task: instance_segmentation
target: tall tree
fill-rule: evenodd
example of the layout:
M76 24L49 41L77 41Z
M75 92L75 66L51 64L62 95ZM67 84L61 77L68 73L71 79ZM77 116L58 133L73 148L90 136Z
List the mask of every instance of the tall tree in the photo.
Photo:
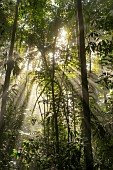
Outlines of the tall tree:
M6 104L7 100L8 92L10 81L11 72L13 68L14 63L13 62L13 58L12 58L14 46L15 38L17 24L18 16L18 8L20 0L17 0L16 5L15 11L15 15L13 27L11 42L9 52L8 58L6 71L5 80L3 88L2 104L1 106L0 121L0 130L2 129L4 122L3 124L4 120L3 122L3 117L6 111Z
M79 48L80 62L81 72L82 88L82 92L83 98L82 99L83 105L83 126L85 138L86 138L84 144L84 150L86 165L86 169L88 170L92 170L93 168L93 159L91 143L91 133L90 116L89 99L88 84L87 77L86 60L85 51L85 47L84 30L83 14L82 11L82 4L81 0L77 0L77 10L78 14L79 28Z

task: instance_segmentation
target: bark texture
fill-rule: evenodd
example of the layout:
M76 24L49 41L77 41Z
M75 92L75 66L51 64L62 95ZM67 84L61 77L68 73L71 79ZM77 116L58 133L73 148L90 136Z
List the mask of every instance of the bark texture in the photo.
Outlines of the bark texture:
M88 84L87 77L86 60L85 51L85 47L84 30L83 14L82 11L82 4L81 0L77 0L77 9L78 13L79 29L79 52L80 58L81 74L82 85L82 89L83 101L82 99L83 105L83 123L84 135L86 139L84 143L84 150L86 165L86 170L93 170L93 159L91 143L91 131L90 116L89 99Z

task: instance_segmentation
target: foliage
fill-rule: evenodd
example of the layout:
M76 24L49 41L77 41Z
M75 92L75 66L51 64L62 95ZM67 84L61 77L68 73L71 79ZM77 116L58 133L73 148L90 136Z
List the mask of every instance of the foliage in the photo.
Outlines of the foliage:
M13 67L11 75L11 81L9 86L6 110L4 117L5 121L4 128L0 135L0 170L19 169L17 170L38 169L42 170L46 169L79 170L85 169L84 141L86 140L84 136L83 125L81 78L78 47L79 48L77 11L76 2L71 0L56 0L53 2L50 0L21 0L18 13L18 22L15 40L14 50L12 58L13 60ZM108 170L113 169L113 132L113 72L113 34L112 30L113 24L112 20L113 16L113 12L112 8L113 4L112 0L86 0L82 2L84 19L86 51L87 67L91 116L92 142L92 146L94 161L94 170ZM3 92L3 84L6 71L13 24L15 13L15 6L16 2L13 0L8 1L2 0L0 3L0 87L0 95L2 98ZM36 96L30 104L30 108L26 107L29 103L29 98L34 88L36 84ZM31 127L35 130L26 136L26 128L29 132ZM30 117L25 125L22 125L25 117ZM20 135L21 127L24 126L23 135ZM30 113L25 113L27 108ZM33 114L36 110L37 115Z
M78 145L79 139L77 139L75 143L71 142L66 144L64 140L62 144L61 145L61 150L59 155L55 154L53 146L53 141L50 142L52 143L47 146L48 145L45 145L44 139L41 135L40 133L36 132L35 135L36 136L35 139L33 139L23 140L22 144L22 148L19 148L19 150L15 150L14 148L13 152L11 156L16 156L17 159L22 161L22 166L25 166L28 170L30 167L34 167L34 169L45 169L58 168L59 160L60 162L60 168L63 169L78 169L78 170L82 168L80 164L81 151ZM50 148L53 148L53 150L50 150Z

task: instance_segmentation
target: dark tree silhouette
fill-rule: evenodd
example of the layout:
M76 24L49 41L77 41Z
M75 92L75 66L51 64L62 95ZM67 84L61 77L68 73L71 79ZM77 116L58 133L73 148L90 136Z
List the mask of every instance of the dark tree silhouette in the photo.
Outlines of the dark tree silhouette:
M77 0L77 9L78 13L79 29L79 46L80 44L79 51L80 58L81 74L82 85L82 89L83 101L82 99L83 105L83 124L84 134L86 139L84 143L84 150L86 162L86 169L88 170L92 170L93 168L93 159L91 143L91 133L90 116L89 99L88 85L87 76L86 62L85 51L85 47L84 30L84 24L83 20L82 5L81 0Z
M18 16L18 8L20 0L17 0L15 12L15 17L13 27L11 42L9 51L9 55L8 58L6 71L5 80L3 88L2 104L1 106L0 121L0 130L2 130L4 123L3 117L6 111L6 104L7 100L8 92L10 81L11 72L13 68L14 64L12 57L13 53L15 38L17 24Z

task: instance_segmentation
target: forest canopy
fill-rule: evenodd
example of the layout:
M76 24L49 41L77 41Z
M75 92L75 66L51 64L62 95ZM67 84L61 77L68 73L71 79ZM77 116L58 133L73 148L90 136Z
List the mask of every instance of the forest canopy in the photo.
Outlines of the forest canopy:
M113 0L35 0L1 0L0 3L0 170L113 170L113 90L113 4Z

